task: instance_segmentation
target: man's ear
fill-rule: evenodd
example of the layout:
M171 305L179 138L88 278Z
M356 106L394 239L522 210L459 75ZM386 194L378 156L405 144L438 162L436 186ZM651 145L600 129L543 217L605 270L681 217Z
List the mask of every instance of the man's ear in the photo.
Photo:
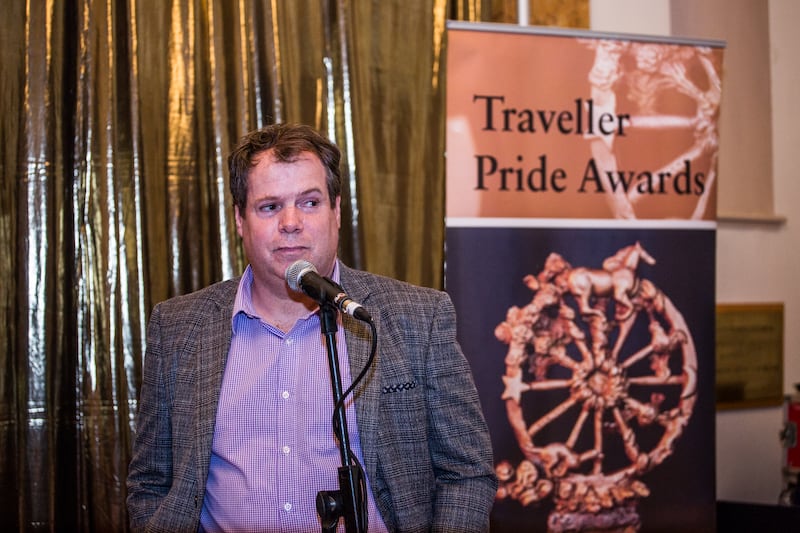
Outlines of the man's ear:
M237 232L241 238L242 235L242 227L241 229L242 221L242 216L238 205L234 205L234 210L235 220Z

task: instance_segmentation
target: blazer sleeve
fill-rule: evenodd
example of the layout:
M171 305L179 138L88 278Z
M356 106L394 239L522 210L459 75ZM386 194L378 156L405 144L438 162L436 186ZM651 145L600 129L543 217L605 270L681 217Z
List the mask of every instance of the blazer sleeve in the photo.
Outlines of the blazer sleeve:
M170 422L170 402L164 377L161 331L161 306L157 305L154 309L147 330L147 346L143 368L143 377L136 419L136 430L127 482L128 495L127 503L131 527L134 531L143 530L150 518L154 515L169 491L172 484L172 448Z
M195 532L199 523L212 441L217 401L231 336L231 308L238 284L238 279L218 283L195 293L176 297L155 305L148 324L146 352L136 420L137 424L127 482L130 525L134 531Z
M444 533L489 531L489 517L497 489L497 482L493 467L493 459L490 436L469 365L456 339L456 313L450 297L445 293L440 293L441 297L432 317L425 371L430 451L436 483L433 524L432 530Z

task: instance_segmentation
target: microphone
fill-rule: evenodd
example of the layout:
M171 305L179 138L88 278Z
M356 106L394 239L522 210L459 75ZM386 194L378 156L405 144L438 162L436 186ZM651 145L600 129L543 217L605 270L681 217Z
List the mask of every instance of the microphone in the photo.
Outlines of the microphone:
M367 323L372 320L370 315L362 305L351 299L340 285L328 278L320 275L313 264L305 260L298 260L289 266L285 273L286 282L292 290L304 293L322 305L330 302L341 311Z

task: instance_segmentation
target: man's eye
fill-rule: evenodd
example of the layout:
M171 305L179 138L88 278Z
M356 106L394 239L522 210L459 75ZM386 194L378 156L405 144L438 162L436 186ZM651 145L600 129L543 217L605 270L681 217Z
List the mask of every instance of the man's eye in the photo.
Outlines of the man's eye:
M304 206L309 207L315 207L319 205L320 201L316 199L309 199L311 200L306 200L303 204Z
M277 204L265 204L258 207L259 211L264 212L271 212L277 210L278 208Z

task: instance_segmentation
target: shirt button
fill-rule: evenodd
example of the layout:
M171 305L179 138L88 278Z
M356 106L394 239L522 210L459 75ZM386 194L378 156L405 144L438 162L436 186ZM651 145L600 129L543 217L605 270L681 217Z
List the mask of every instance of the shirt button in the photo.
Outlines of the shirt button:
M282 390L281 397L284 399L289 399L290 395L289 391L285 390L283 392Z
M286 455L288 455L289 454L291 450L289 446L283 446L282 448L282 452Z
M286 346L287 345L291 345L293 343L293 339L289 338L288 337L285 341Z
M286 502L283 507L285 511L290 511L292 508L292 504L288 502Z

